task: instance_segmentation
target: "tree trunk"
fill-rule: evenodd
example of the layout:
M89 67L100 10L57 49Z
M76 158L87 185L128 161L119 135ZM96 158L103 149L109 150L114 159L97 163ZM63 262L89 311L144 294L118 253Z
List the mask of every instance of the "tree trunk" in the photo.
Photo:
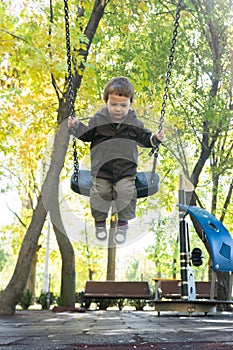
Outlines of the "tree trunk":
M58 243L62 258L62 267L61 290L61 306L73 307L75 303L75 258L73 248L67 236L61 219L58 201L58 182L55 182L56 188L54 188L54 193L55 193L53 206L50 202L50 213L52 213L54 229ZM72 78L73 82L72 87L75 98L79 87L80 87L83 75L78 72L80 71L84 72L85 68L84 62L87 60L89 50L100 21L104 13L104 10L108 2L107 0L96 0L88 23L84 31L84 35L86 35L89 40L87 45L86 43L86 49L79 49L79 55L83 57L83 62L82 60L78 68L76 65L74 68L74 75ZM69 86L68 88L59 100L58 119L61 122L67 124L66 119L70 112L69 107ZM60 96L55 83L54 86L58 96Z
M38 252L41 246L38 246L37 252L35 254L33 258L32 264L30 269L30 273L25 287L24 289L25 293L29 289L32 294L33 300L35 300L36 296L36 270L37 260Z
M221 23L217 17L212 20L211 15L214 10L214 2L205 1L203 3L192 0L193 5L196 9L197 17L203 29L203 18L209 30L204 30L203 32L207 43L211 52L212 64L211 87L209 93L209 105L214 111L215 99L218 94L219 87L221 84L221 78L224 71L222 60L224 53L222 43L226 38L225 28L222 28ZM209 124L208 119L203 122L203 129L200 156L193 170L191 177L191 181L196 189L198 183L200 174L206 162L213 150L220 133L222 121L219 121L219 128L218 126L210 132L211 128L211 121ZM218 279L218 300L226 300L229 289L229 273L220 271L217 273ZM214 188L212 198L211 211L214 215L217 205L217 194L218 180L217 176L213 181ZM196 195L194 194L190 203L190 205L196 205ZM221 304L221 310L228 310L230 307L225 304ZM196 229L201 240L202 238L202 233L200 230ZM205 244L206 247L208 251L208 244Z
M115 280L115 276L116 256L116 245L113 240L114 233L116 229L117 219L117 217L115 213L112 213L111 218L110 228L109 232L108 249L108 253L107 270L107 274L106 279L109 280Z
M45 198L46 208L50 215L51 220L59 247L62 259L61 284L61 292L60 296L61 300L61 306L70 307L75 307L75 257L73 248L68 237L62 221L61 216L59 204L59 174L56 172L55 176L51 180L49 187L50 191L50 196ZM60 126L59 132L57 134L57 143L62 144L63 152L63 164L65 157L69 141L69 136L67 128L67 124L65 120ZM56 143L54 146L56 147Z
M37 206L33 214L32 220L23 240L14 272L12 277L9 283L5 289L0 295L0 314L14 314L16 306L24 289L29 275L32 262L37 250L38 245L38 241L47 214L41 197L39 197Z
M55 234L61 255L62 260L61 283L61 292L60 294L61 306L70 307L75 307L75 257L73 248L69 239L66 233L61 217L60 209L59 204L59 194L58 181L54 181L51 187L53 195L50 199L47 209L48 209Z
M46 178L42 187L41 195L39 196L37 205L33 213L32 219L28 229L23 240L14 272L12 278L4 291L0 295L0 314L15 314L15 308L18 302L27 282L33 260L38 248L38 242L47 214L50 202L55 195L51 192L54 188L54 183L59 181L59 175L63 167L65 157L67 150L69 139L69 135L67 129L67 124L63 123L58 129L54 142L54 147L50 166Z
M218 299L221 300L228 300L229 288L230 276L229 272L224 272L220 271L216 273L217 277L218 291ZM232 311L232 308L230 304L223 304L225 303L218 305L217 310L220 311Z
M65 233L58 230L56 226L53 226L62 257L62 264L61 279L60 302L60 306L67 307L75 307L75 257L73 248L69 239L65 234Z
M25 235L19 254L18 259L12 278L4 291L0 295L0 314L14 314L16 306L25 287L29 275L32 262L37 250L38 240L48 212L50 207L51 200L54 201L54 195L53 191L57 191L60 173L63 167L69 141L69 135L67 129L67 124L66 119L69 114L69 98L65 98L69 95L68 89L59 99L59 94L54 77L52 77L52 82L57 94L59 101L58 118L59 126L55 137L52 157L50 166L39 197L38 202L32 217L30 225ZM62 284L70 281L69 285L61 287L63 302L67 303L69 298L73 305L75 272L74 271L74 255L68 258L69 254L73 255L73 251L68 243L68 238L63 230L57 224L56 219L58 218L55 215L53 225L56 226L57 236L60 242L60 247L62 258L64 258L62 270ZM84 61L86 61L91 43L99 23L104 13L104 10L109 1L107 0L95 0L92 13L84 33L90 41L86 46L86 50L80 50L79 54L83 56ZM80 67L74 67L75 74L74 79L74 97L77 91L80 86L83 75L78 73L79 68L84 71L84 66L82 62ZM60 235L59 231L64 232L64 237ZM68 297L68 292L71 295Z

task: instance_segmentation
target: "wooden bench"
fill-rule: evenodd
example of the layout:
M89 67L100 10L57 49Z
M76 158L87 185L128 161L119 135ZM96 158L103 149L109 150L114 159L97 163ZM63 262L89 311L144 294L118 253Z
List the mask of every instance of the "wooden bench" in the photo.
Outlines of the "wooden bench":
M154 280L156 284L155 291L155 300L168 299L180 299L181 297L181 280L172 279L168 279L156 278L152 280ZM212 282L204 281L195 281L196 293L196 298L199 299L210 299L211 283ZM215 289L214 298L217 298L217 286L216 284Z
M196 295L197 299L202 299L200 298L206 299L210 299L211 282L207 281L196 281ZM217 281L215 284L214 295L214 299L217 299Z
M85 307L89 309L91 302L95 302L101 304L98 306L102 309L105 309L110 305L109 300L113 299L122 301L117 305L121 309L123 305L122 300L127 299L138 299L139 301L147 299L150 299L150 291L148 282L144 281L108 281L101 282L103 281L87 281L85 286L84 299Z
M160 280L157 287L158 289L158 296L161 300L162 298L169 299L180 299L181 295L181 281L179 280Z

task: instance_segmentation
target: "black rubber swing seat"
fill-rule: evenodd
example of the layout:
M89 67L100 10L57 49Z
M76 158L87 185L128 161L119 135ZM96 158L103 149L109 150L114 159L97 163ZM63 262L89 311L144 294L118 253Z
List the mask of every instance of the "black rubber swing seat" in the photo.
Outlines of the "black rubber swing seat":
M135 183L137 191L137 198L141 198L150 196L158 192L160 184L159 176L157 173L147 172L137 172ZM86 196L90 196L90 189L92 185L92 176L90 170L79 170L77 177L74 173L71 177L71 189L75 192L82 195Z

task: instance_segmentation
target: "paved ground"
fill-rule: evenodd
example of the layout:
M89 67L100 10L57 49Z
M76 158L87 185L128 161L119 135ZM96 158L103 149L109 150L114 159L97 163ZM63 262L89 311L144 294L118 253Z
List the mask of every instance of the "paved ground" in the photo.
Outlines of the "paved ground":
M60 349L73 350L77 349L100 350L105 350L109 349L118 350L140 349L145 350L179 350L183 349L194 350L220 350L233 349L233 313L213 313L206 316L202 314L194 314L191 317L184 313L180 314L169 312L163 312L159 317L154 310L146 311L121 311L110 310L106 311L87 311L84 313L71 313L67 312L59 313L55 313L51 311L19 311L13 316L0 316L0 349L17 350L47 350Z

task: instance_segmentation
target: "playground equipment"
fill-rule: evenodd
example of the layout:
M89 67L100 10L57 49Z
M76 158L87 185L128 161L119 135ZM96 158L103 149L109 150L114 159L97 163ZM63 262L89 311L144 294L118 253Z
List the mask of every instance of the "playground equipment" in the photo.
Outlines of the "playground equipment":
M194 224L196 231L201 234L203 241L207 241L210 250L212 263L212 278L211 293L210 298L213 299L216 277L216 272L221 271L230 272L230 281L228 298L230 301L232 294L232 286L233 278L232 280L233 264L233 240L230 234L223 224L214 216L203 209L198 207L194 206L179 205L180 209L188 213L191 217Z
M190 315L194 312L203 312L206 314L209 312L215 312L217 304L233 304L232 296L233 270L233 240L229 232L219 220L214 216L203 209L195 206L189 206L185 204L186 196L182 175L180 179L179 200L179 216L180 258L181 280L154 279L157 284L155 302L154 300L155 310L159 313L162 311L187 311ZM203 241L207 243L209 250L212 263L212 278L209 284L209 296L206 295L206 287L208 283L202 284L199 282L196 284L194 277L194 270L192 265L197 266L201 265L203 257L200 248L194 248L191 254L190 250L188 224L185 217L189 214L194 225L195 230L199 233ZM230 276L228 300L216 300L216 271L222 271L229 272ZM159 299L158 288L158 283L163 283L168 290L169 282L173 289L170 292L166 289L166 294L170 296L170 300L163 300ZM196 286L203 288L196 293Z

